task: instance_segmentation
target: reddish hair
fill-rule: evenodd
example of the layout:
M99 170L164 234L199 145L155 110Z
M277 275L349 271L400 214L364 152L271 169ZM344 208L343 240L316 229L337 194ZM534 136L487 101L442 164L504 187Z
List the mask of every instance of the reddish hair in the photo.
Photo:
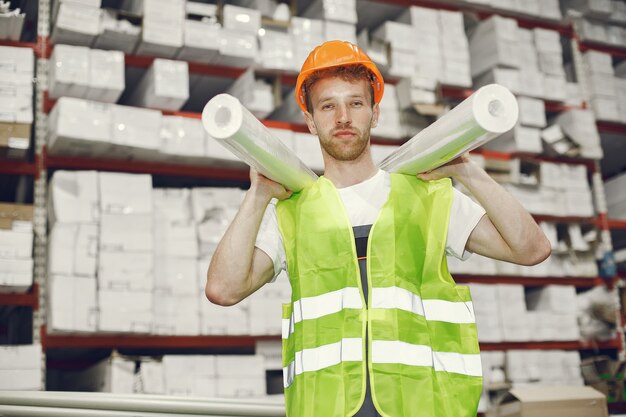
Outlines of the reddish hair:
M307 111L313 114L313 108L310 97L310 92L314 84L318 81L324 78L338 77L345 81L354 82L361 80L366 80L368 83L372 108L374 104L374 91L372 83L376 79L373 73L363 65L359 64L353 65L344 65L326 68L313 72L306 80L303 85L306 102Z

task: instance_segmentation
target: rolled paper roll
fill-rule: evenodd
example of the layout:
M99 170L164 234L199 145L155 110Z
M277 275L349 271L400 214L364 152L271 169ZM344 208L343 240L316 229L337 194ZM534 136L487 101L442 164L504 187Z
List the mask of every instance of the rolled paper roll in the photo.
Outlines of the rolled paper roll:
M380 168L387 171L414 175L432 170L458 157L464 153L472 150L508 131L514 127L517 122L519 114L518 104L514 95L505 87L495 84L490 84L479 89L466 99L436 121L420 132L388 156L379 164Z
M228 94L219 94L211 99L205 106L202 113L202 121L205 131L244 162L258 171L265 176L281 184L290 190L296 192L311 184L319 177L301 161L293 151L277 138L248 110L234 97Z

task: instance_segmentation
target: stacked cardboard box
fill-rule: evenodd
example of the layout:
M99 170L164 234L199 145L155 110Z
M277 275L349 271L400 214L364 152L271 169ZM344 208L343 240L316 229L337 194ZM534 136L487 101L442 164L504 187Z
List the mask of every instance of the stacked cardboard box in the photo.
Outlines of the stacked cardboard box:
M258 55L257 33L261 27L261 15L260 11L253 9L240 7L226 4L223 9L223 28L220 34L219 45L219 54L215 62L229 66L246 67L250 66L256 59Z
M623 192L626 186L626 174L622 174L611 179L605 183L605 193L607 201L608 213L610 218L621 219L626 220L626 197Z
M590 105L595 115L597 120L616 121L621 121L618 100L618 90L614 70L612 64L612 59L610 54L594 51L588 51L583 54L584 70L586 73L581 77L586 83L586 87L589 97ZM619 83L620 88L622 83Z
M146 55L165 58L174 58L183 44L183 34L185 26L185 0L126 0L125 8L143 15L141 36L135 52L137 55Z
M0 346L0 390L41 390L42 388L42 354L42 346L37 343L32 345L22 345Z
M24 292L29 289L33 281L33 216L33 207L29 205L0 203L0 292Z
M268 69L289 70L298 71L300 68L294 57L294 40L289 34L276 30L264 29L259 35L260 48L259 55L261 66Z
M52 15L54 24L52 31L51 40L52 44L69 44L76 45L91 46L100 32L100 17L102 12L100 0L89 0L81 1L61 0L54 3L56 4Z
M55 45L51 58L48 93L51 98L57 98L64 96L82 98L110 103L116 103L125 88L124 61L124 54L119 51L106 51L79 46L61 45Z
M132 53L135 49L138 42L141 31L140 27L121 17L118 11L111 9L102 9L101 13L100 32L93 44L94 48L106 50L115 50L127 53Z
M510 350L506 352L506 358L505 369L507 380L511 382L514 387L520 387L530 385L558 385L583 386L584 382L581 376L580 367L581 360L579 352L573 351L545 350Z
M531 336L534 341L574 341L579 340L580 336L577 320L576 292L575 287L563 285L551 285L544 287L531 290L526 293L526 302L528 310L528 317L532 324Z
M189 98L189 76L188 63L183 61L168 60L157 58L153 62L133 91L126 102L130 105L144 107L167 110L179 110Z
M130 332L140 333L152 331L153 322L154 260L153 209L152 198L152 181L150 175L136 174L103 173L99 175L99 200L101 213L100 226L98 266L98 283L99 331Z
M254 72L252 69L248 69L228 88L227 93L239 99L242 104L259 119L263 119L269 115L275 108L274 101L274 94L272 85L261 79L255 79Z
M33 93L34 59L33 49L24 48L0 46L0 88L1 92L0 97L0 157L5 157L19 159L24 159L30 146L31 125L33 121L33 106L32 101Z
M48 332L94 332L97 328L97 283L96 276L97 270L100 212L98 188L98 173L94 171L57 171L50 181L48 207L50 227L48 265Z
M0 2L0 39L16 41L19 41L22 31L26 14L25 13L21 13L19 8L10 11L11 2Z
M154 221L154 254L155 258L154 279L154 332L158 334L181 335L194 335L199 334L200 325L199 302L206 302L198 291L197 276L198 241L195 225L191 215L191 193L189 189L153 189Z
M301 68L309 53L317 46L324 42L325 38L324 31L324 21L317 19L309 19L295 16L290 19L289 32L292 40L294 59L294 64L296 69Z
M217 5L211 4L206 4L187 1L185 7L187 17L184 24L184 31L183 46L176 57L179 59L206 63L214 61L219 52L219 42L221 30L221 26L217 22Z

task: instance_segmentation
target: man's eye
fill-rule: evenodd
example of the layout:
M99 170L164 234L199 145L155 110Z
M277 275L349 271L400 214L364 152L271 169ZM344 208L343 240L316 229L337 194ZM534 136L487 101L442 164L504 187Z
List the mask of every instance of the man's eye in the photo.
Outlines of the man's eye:
M354 105L352 106L359 107L363 105L362 101L355 101L351 104Z
M323 105L322 108L324 110L329 110L333 108L332 104L325 104L327 105Z

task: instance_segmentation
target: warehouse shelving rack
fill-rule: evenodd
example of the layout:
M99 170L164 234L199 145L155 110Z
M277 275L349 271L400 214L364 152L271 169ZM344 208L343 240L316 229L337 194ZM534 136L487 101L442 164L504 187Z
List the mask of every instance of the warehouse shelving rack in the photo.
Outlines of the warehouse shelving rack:
M200 166L133 161L132 165L120 160L66 157L47 154L45 147L47 135L47 115L53 104L47 97L48 60L52 47L49 43L50 25L50 0L39 0L37 43L0 41L0 45L28 47L33 49L37 58L36 73L34 155L34 162L17 162L1 161L0 174L31 175L35 180L34 194L35 266L33 288L26 294L0 295L0 304L29 306L33 308L33 342L43 344L42 369L46 369L46 350L57 348L103 347L114 348L201 348L212 347L235 348L251 348L259 340L280 340L272 336L233 336L63 335L47 334L45 323L47 240L47 174L49 169L87 169L207 178L225 180L247 181L249 172L244 168L209 168ZM453 1L392 0L387 2L401 6L418 6L474 13L481 19L497 14L516 19L521 27L540 27L559 31L562 35L572 39L575 63L581 65L580 52L589 49L607 52L619 57L626 57L626 48L618 48L578 41L570 24L490 7ZM600 211L596 218L565 218L550 216L534 216L538 220L594 224L602 231L603 239L610 246L610 229L626 229L626 221L609 220L606 214L599 165L596 161L579 158L565 158L523 154L509 154L487 151L481 151L486 158L505 159L519 158L533 160L585 164L594 177L593 185ZM526 286L541 286L553 284L573 285L580 289L615 284L619 278L527 277L475 276L456 274L456 279L461 282L520 284ZM624 341L622 333L616 340L597 344L577 342L481 343L482 350L533 349L554 349L581 350L614 349L624 356ZM232 78L240 76L246 69L193 62L189 62L190 73ZM451 101L461 101L474 91L441 85L440 95ZM283 85L295 85L296 74L288 71L258 71L259 75L277 77ZM148 68L155 58L126 54L126 65L141 68ZM597 122L598 131L626 134L626 124L619 123ZM281 128L307 132L305 125L267 120L265 124L269 127ZM561 103L546 101L546 112L559 112L572 108ZM169 112L169 114L198 118L199 113ZM373 143L398 144L394 140L373 138ZM45 386L45 371L42 376L42 386ZM395 83L393 78L387 82Z

